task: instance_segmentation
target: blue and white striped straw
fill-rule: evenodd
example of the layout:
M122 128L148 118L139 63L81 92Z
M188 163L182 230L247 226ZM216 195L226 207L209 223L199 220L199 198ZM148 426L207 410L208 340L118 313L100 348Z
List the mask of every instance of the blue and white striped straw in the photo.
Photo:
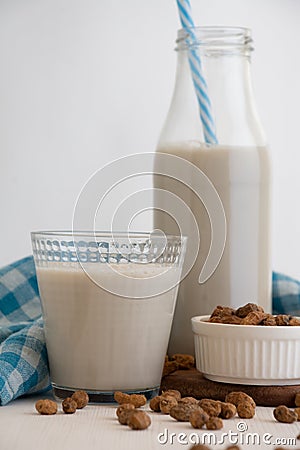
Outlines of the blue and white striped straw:
M217 139L215 129L215 125L212 114L211 103L208 94L208 88L205 79L203 75L201 61L196 49L192 47L189 51L189 61L193 82L197 97L201 121L202 123L205 142L209 144L217 144ZM190 1L188 0L177 0L178 9L182 26L189 34L194 42L197 42L196 36L194 30L194 23L192 17Z

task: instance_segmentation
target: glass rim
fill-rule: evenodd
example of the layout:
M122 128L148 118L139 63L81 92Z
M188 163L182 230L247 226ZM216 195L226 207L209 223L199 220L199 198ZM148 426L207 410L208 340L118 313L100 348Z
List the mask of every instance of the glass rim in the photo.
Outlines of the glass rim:
M215 47L220 49L233 48L243 48L249 51L253 50L252 44L253 42L251 28L239 26L207 25L205 26L199 26L180 28L177 32L176 44L177 44L176 50L183 50L190 47L209 48L214 48Z
M204 26L199 26L180 28L177 32L179 37L184 37L189 31L193 31L197 33L217 34L224 37L229 36L238 36L242 35L250 37L252 33L252 29L248 27L238 26L216 25L202 25Z
M152 231L129 231L131 232L123 231L109 231L105 230L101 231L97 230L93 231L83 230L78 230L74 231L70 230L39 230L37 231L33 231L30 233L32 238L35 238L40 236L56 238L60 236L65 237L86 237L93 238L97 237L102 238L122 238L126 237L141 238L147 238L151 235ZM172 234L164 233L167 239L178 239L187 240L187 236L183 235L176 235ZM156 238L160 238L157 234Z

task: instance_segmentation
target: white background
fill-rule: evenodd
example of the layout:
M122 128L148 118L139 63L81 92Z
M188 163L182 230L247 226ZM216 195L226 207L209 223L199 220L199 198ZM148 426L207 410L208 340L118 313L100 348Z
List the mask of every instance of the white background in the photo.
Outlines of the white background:
M1 213L0 266L31 253L29 232L34 229L56 229L71 228L72 213L76 197L87 178L97 169L115 158L137 152L153 151L170 102L175 72L176 55L173 51L176 33L179 23L175 0L0 0L0 209ZM299 250L300 246L300 180L299 111L300 89L300 0L193 0L194 22L204 25L238 25L252 27L256 50L253 55L253 76L258 109L271 147L273 162L273 268L300 278Z

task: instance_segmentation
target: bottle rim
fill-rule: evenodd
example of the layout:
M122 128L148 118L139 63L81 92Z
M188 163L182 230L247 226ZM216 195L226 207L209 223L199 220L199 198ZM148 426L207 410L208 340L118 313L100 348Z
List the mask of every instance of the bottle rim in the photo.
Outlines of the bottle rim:
M184 28L178 30L176 42L177 45L175 49L176 51L197 49L215 53L242 53L247 55L254 49L252 45L253 42L251 28L232 26L198 26L196 27Z

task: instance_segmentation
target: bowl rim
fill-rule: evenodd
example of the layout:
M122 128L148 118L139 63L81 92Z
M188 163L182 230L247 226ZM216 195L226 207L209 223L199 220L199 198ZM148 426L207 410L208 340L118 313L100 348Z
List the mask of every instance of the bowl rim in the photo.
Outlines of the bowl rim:
M272 326L252 325L230 324L221 323L207 322L211 315L202 315L198 316L191 317L191 324L206 327L210 327L212 326L226 328L231 328L243 330L257 329L258 330L271 330L273 331L278 329L281 330L300 330L300 326L292 326L280 325ZM292 316L294 317L300 320L300 316Z

